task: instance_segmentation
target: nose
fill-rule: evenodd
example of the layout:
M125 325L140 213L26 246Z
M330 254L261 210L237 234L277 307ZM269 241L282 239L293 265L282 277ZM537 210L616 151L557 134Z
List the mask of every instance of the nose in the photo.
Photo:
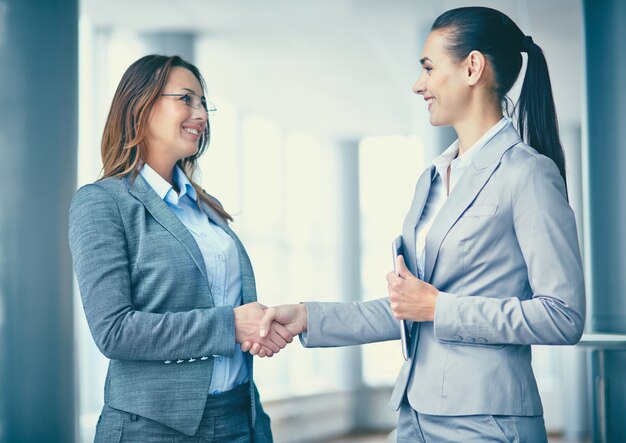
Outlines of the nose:
M197 109L193 108L192 117L195 120L201 121L203 123L207 121L208 119L208 112L201 106Z
M425 86L425 78L424 74L421 74L417 81L415 83L412 88L412 92L415 94L419 94L423 95L426 89Z

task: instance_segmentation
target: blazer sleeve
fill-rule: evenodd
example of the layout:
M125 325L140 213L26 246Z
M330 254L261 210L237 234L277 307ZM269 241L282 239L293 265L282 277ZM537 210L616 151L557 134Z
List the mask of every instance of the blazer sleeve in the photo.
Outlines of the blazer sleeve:
M354 345L399 339L400 335L399 322L393 316L390 309L388 297L376 300L365 302L337 303L331 302L306 302L308 331L300 336L301 343L306 347L332 347Z
M131 278L125 230L120 210L112 193L98 184L92 184L81 188L76 192L70 208L69 239L74 268L88 324L96 345L107 358L123 360L170 360L215 355L231 356L235 349L235 328L233 308L228 306L179 312L155 313L138 311L133 306L131 296Z
M435 334L439 340L458 342L470 336L481 343L494 344L529 344L562 345L577 343L583 333L585 314L585 295L582 264L580 255L574 214L567 201L564 182L554 162L545 156L533 155L526 159L518 169L512 184L511 203L514 229L527 269L532 298L525 300L515 297L461 296L441 291L436 303L434 325Z

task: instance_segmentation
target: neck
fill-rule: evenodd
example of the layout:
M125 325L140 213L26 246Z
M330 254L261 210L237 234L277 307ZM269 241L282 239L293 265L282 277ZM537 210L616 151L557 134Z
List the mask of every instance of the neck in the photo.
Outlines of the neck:
M174 187L173 176L174 169L175 165L168 161L158 158L152 158L148 156L145 161L149 166L171 185Z
M468 117L454 124L453 126L459 138L459 155L461 155L474 145L485 133L503 118L501 107L483 103L477 103L477 105L467 113Z

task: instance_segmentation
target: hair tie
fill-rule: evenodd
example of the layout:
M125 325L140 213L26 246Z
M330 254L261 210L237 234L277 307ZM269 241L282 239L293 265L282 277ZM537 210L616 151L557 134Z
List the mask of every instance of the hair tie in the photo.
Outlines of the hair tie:
M524 52L528 53L530 47L534 44L533 40L531 36L524 36L522 40L521 45L520 52Z

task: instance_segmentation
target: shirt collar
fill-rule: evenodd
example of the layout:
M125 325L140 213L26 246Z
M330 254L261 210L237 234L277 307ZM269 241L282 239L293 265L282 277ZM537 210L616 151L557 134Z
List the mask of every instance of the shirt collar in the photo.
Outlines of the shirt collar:
M448 166L450 166L454 169L462 168L468 165L471 161L474 155L492 139L498 132L511 123L510 117L503 117L500 121L493 126L482 136L467 150L462 154L458 156L459 147L458 149L459 140L455 140L445 151L433 160L433 164L441 177L446 177Z
M183 197L184 195L188 195L192 200L197 202L197 195L195 189L188 178L181 169L177 166L175 166L174 173L174 178L181 192L179 196L179 199Z
M173 180L181 191L179 195L176 193L171 185L152 168L145 162L139 173L157 194L162 199L167 203L171 203L177 206L179 201L184 195L188 195L192 200L197 201L197 197L196 192L189 180L180 168L176 165L173 172Z

